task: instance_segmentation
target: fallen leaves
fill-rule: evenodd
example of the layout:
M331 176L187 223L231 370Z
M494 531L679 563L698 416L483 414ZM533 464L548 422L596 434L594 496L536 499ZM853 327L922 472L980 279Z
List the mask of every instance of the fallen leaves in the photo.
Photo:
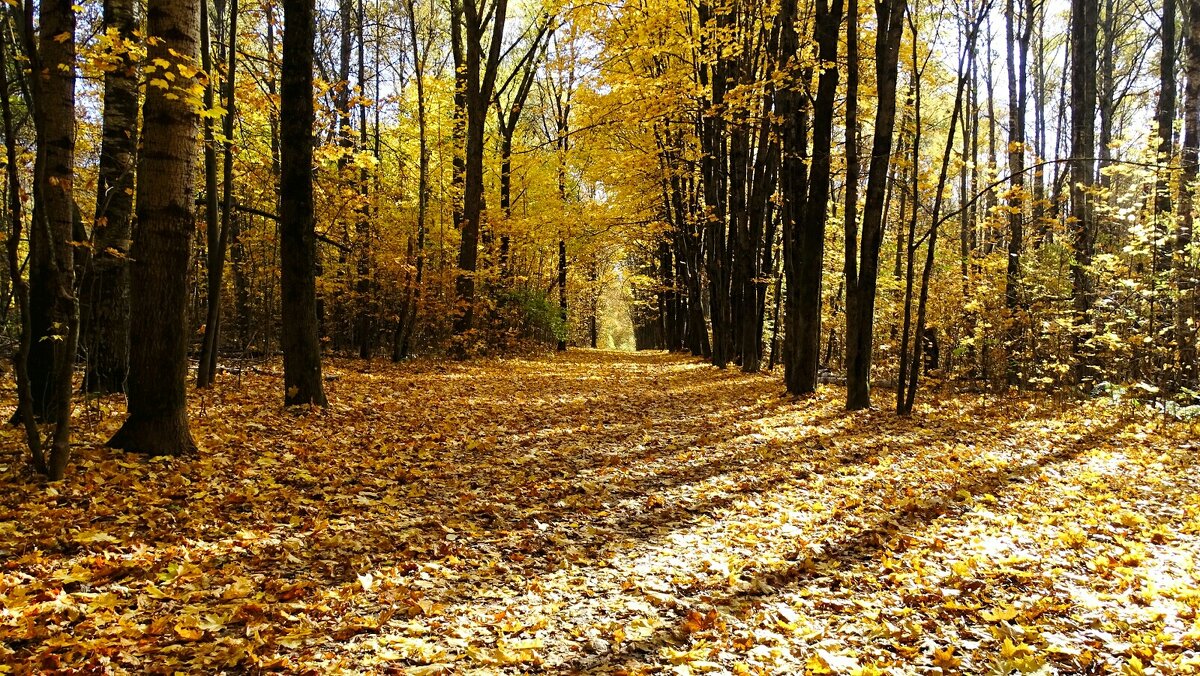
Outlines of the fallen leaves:
M1049 408L1021 399L942 397L908 420L880 411L846 414L832 389L799 403L780 397L777 378L723 372L675 356L581 352L559 357L458 364L333 364L329 412L276 407L278 379L267 372L223 381L192 406L194 433L205 450L198 458L150 461L100 447L119 422L119 406L103 400L83 413L76 468L65 482L48 487L31 478L15 452L0 454L0 672L108 671L133 673L248 671L409 673L415 674L524 672L750 674L1061 673L1183 674L1200 669L1200 499L1194 490L1196 451L1182 429L1093 407ZM3 428L4 449L19 447L16 429Z

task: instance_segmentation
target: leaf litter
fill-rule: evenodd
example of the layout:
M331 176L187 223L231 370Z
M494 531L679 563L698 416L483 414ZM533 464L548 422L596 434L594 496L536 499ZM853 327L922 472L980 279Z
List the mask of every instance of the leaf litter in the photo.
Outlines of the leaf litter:
M200 456L149 460L102 448L122 419L118 398L87 401L72 472L58 485L39 482L25 468L17 429L0 430L0 673L383 673L952 674L1063 673L1176 674L1200 672L1200 491L1196 491L1195 429L1098 403L1075 406L1031 397L934 394L908 420L883 410L847 414L834 387L800 401L783 396L776 377L717 370L697 361L669 355L577 351L565 355L459 363L331 363L329 411L287 410L278 404L278 376L269 366L224 379L212 390L192 394L190 409Z

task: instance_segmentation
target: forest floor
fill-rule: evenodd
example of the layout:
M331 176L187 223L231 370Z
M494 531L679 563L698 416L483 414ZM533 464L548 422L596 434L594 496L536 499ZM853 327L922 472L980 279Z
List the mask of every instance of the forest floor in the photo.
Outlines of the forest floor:
M276 364L222 377L216 389L193 395L191 413L199 457L149 460L101 447L122 420L119 398L82 403L75 460L66 481L48 485L28 473L18 430L0 429L0 672L145 673L607 673L742 674L1081 673L1200 673L1200 507L1195 430L1114 406L979 395L927 395L909 420L884 410L846 414L837 387L799 401L783 396L778 374L749 376L676 356L582 351L557 356L464 363L335 361L327 367L330 410L284 410Z

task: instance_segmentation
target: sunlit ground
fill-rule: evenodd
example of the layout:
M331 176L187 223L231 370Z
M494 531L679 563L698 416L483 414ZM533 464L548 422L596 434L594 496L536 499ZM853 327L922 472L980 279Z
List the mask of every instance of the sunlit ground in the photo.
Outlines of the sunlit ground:
M991 396L927 397L911 420L883 411L846 414L835 387L804 401L785 398L778 375L749 376L662 354L573 351L564 356L462 363L335 362L327 370L330 411L283 411L276 364L224 375L215 391L194 395L190 409L201 456L182 460L149 460L100 448L122 419L117 398L80 403L80 443L67 481L47 486L27 471L18 430L0 429L0 666L21 674L77 669L88 672L529 673L1009 673L1195 673L1200 671L1200 494L1190 430L1109 407L1082 408Z

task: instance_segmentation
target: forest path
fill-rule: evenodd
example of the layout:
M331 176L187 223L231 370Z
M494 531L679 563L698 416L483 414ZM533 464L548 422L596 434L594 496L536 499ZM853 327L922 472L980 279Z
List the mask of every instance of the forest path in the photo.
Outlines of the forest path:
M16 429L3 428L0 461L0 661L23 673L102 664L121 672L252 670L439 673L554 672L873 673L871 665L905 674L936 666L980 674L1003 665L1076 671L1095 661L1117 668L1135 659L1179 672L1200 647L1196 569L1200 556L1200 497L1191 487L1197 457L1182 428L1123 417L1116 408L1056 407L1022 399L969 396L928 399L909 420L883 410L847 414L834 387L802 401L784 397L778 375L746 375L675 355L572 350L564 355L460 362L369 363L337 360L328 366L329 411L283 410L279 404L279 376L268 367L223 377L215 390L193 395L191 411L200 457L149 461L99 447L121 420L121 401L108 399L87 402L75 468L60 485L38 485L22 466Z

